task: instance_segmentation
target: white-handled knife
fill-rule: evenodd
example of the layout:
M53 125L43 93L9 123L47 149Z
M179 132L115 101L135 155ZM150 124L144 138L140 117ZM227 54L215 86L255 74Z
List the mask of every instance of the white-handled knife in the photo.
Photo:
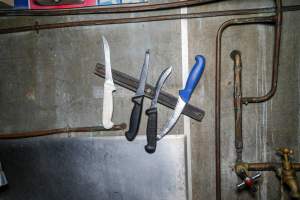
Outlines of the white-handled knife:
M104 128L108 129L112 128L114 124L111 119L112 119L113 107L113 92L116 91L113 80L112 75L111 69L110 50L108 43L105 37L103 35L102 37L104 50L105 60L105 76L104 89L103 104L102 121Z

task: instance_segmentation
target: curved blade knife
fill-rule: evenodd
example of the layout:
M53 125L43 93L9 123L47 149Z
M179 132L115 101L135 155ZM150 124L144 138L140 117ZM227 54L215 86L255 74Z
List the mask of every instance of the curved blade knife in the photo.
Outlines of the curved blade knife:
M176 107L172 116L159 132L161 133L157 136L157 140L159 140L165 136L174 126L179 118L181 113L185 106L188 102L189 101L192 94L199 81L204 70L205 64L205 58L201 55L197 55L195 58L196 62L193 67L189 75L186 83L184 89L183 89L179 91L179 95Z
M143 66L140 77L139 84L138 88L135 95L132 99L132 102L135 104L131 113L129 129L125 134L126 137L128 141L132 141L137 136L139 128L141 117L143 105L144 91L147 78L149 63L150 52L148 49L145 54L145 57Z
M105 76L104 89L103 104L102 121L104 128L108 129L112 128L114 124L111 120L113 111L113 98L112 94L116 89L114 85L114 84L112 76L111 68L110 51L108 43L105 37L103 35L102 37L104 50L105 58Z
M172 67L169 67L162 72L158 80L157 81L155 89L155 94L153 100L152 100L150 108L146 110L146 114L148 115L147 130L146 134L147 136L147 144L145 147L146 152L150 153L154 153L156 149L156 145L157 139L156 141L157 133L157 103L160 91L165 82L171 73L172 71Z

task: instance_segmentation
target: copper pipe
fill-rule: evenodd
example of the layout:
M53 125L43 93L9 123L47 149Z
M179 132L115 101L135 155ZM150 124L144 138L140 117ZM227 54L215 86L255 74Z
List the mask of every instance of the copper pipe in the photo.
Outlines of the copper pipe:
M282 8L281 1L276 0L278 1L275 2L277 3L277 7L276 16L274 16L276 19L274 45L273 58L272 77L272 81L271 88L267 94L263 96L259 97L244 97L242 100L243 104L254 103L259 103L264 102L268 100L273 97L277 89L278 75L279 58L280 46L281 35L282 17Z
M248 170L251 171L277 171L275 170L281 167L281 163L246 163L248 167Z
M220 161L221 157L220 152L220 118L221 92L220 88L221 84L221 40L223 31L228 27L234 25L248 24L261 23L274 23L274 16L269 16L271 17L260 17L248 18L234 19L224 22L220 27L217 34L216 43L216 63L215 78L216 76L215 85L215 144L216 174L216 199L219 200L221 199L221 165Z
M19 139L33 137L47 136L49 135L65 133L80 132L90 132L109 131L113 131L122 130L126 129L126 124L122 123L123 124L115 125L110 129L106 129L102 126L81 127L69 128L70 127L56 129L40 130L36 131L20 132L4 133L0 133L0 140L13 139Z
M170 3L164 4L161 6L157 6L160 4L149 4L143 4L143 3L136 5L135 4L131 5L114 6L96 7L65 9L40 10L19 9L17 10L9 9L11 10L0 9L0 17L3 16L53 16L74 15L93 14L122 13L137 12L154 11L161 10L174 9L186 6L197 6L209 3L212 3L221 1L223 0L213 0L205 2L199 1L193 1L189 0L187 1L172 2L170 7ZM211 17L219 16L238 15L255 14L268 13L272 13L276 12L276 8L269 8L247 9L234 10L222 11L218 11L202 12L205 18L208 14ZM291 6L283 6L282 9L284 11L295 11L300 9L300 5L293 5Z
M236 165L241 165L245 167L248 171L272 171L276 172L276 170L282 167L282 163L272 162L268 162L264 163L240 163ZM295 171L300 171L300 163L291 163L292 169L297 170Z
M233 50L230 55L234 62L234 92L233 97L234 95L234 102L235 122L235 147L237 156L236 160L237 164L238 162L242 162L243 140L242 135L242 67L241 52L237 50Z
M142 22L161 21L173 20L184 19L203 18L210 17L224 16L237 15L244 15L264 13L269 13L275 10L272 8L264 8L260 9L246 9L238 10L220 11L204 12L184 14L178 14L162 15L142 17L121 18L117 19L95 20L78 21L68 22L49 24L40 24L37 22L33 25L29 25L17 27L12 27L8 28L0 29L0 34L4 34L22 32L35 31L51 29L66 28L70 27L85 26L91 26L102 25L115 24L138 23ZM285 11L291 11L300 10L300 6L288 6L283 9Z
M116 19L94 20L78 21L70 22L57 23L49 24L38 24L38 22L37 22L33 25L16 27L10 28L0 29L0 34L14 33L21 32L36 31L52 29L56 29L72 27L86 26L107 25L115 24L136 23L153 21L172 20L176 19L180 19L183 17L179 14L177 15L168 15L154 16L144 17L124 18Z
M264 163L242 163L242 165L244 165L248 171L275 171L281 167L282 165L282 163L268 162ZM292 168L297 171L300 171L300 163L291 163Z
M278 14L282 12L281 5L281 0L276 0L277 11L275 16L263 17L240 18L236 19L232 19L225 22L220 26L217 33L216 42L216 55L215 78L216 76L215 83L215 158L216 168L215 166L216 174L216 199L219 200L221 199L221 145L220 136L221 100L221 41L224 30L230 26L236 25L253 24L276 24L276 30L278 30L278 25L281 29L281 16L278 18ZM279 46L276 46L280 43L275 42L274 46L274 51L278 51L279 55ZM249 99L251 100L266 100L264 96L263 98L257 97ZM278 65L275 58L273 66ZM280 37L280 34L275 34L275 37ZM281 41L278 38L274 41ZM277 74L273 72L274 75L279 75ZM273 53L276 55L276 52ZM280 22L276 21L280 20Z
M293 170L294 169L298 171L300 171L300 163L292 163Z
M4 34L22 32L35 31L37 32L41 30L56 29L73 27L86 26L106 25L113 24L138 23L142 22L159 21L175 20L182 19L189 19L203 17L203 13L191 13L189 14L173 14L167 15L149 16L145 17L123 18L115 19L93 20L79 21L47 24L40 24L37 22L33 25L31 25L16 27L0 29L0 34Z
M196 6L220 1L222 0L182 0L178 1L163 3L149 3L127 4L123 5L103 6L83 8L63 9L41 10L0 10L0 16L49 16L70 15L86 14L121 13L141 12L150 11L155 11L173 9L184 7Z
M248 170L251 171L274 171L279 168L281 167L282 163L246 163L248 166ZM291 163L293 169L297 171L300 171L300 163Z

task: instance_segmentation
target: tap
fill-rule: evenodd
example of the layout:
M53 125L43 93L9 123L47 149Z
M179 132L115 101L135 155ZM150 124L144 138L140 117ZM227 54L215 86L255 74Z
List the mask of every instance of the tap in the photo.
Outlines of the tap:
M255 185L261 175L262 174L257 174L253 176L250 175L249 171L274 171L281 180L281 184L287 186L290 190L290 196L294 199L300 199L300 194L299 185L297 180L296 171L300 171L300 163L291 163L291 157L294 153L292 149L286 148L277 148L277 154L281 156L282 160L281 163L248 163L240 162L236 163L235 167L235 171L238 176L242 179L241 183L237 185L237 189L239 190L243 189L247 189L253 192L255 192L257 189Z
M253 176L251 176L248 170L248 166L247 163L239 163L235 165L235 171L237 175L241 178L242 182L238 184L236 186L239 191L243 189L247 189L251 192L257 192L256 182L258 182L258 180L261 176L261 174L259 173Z
M290 188L290 195L291 197L296 199L300 199L300 196L299 185L297 181L297 178L296 173L292 166L292 162L291 164L290 159L291 155L293 155L293 150L286 148L279 148L278 150L278 154L281 155L282 159L282 165L280 169L278 171L277 169L277 174L282 180L283 184Z

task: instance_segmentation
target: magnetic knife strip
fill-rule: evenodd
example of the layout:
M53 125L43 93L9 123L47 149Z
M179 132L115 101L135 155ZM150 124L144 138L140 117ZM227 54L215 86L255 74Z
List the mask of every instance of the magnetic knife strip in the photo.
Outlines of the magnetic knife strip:
M138 85L138 80L122 72L112 69L112 74L114 82L119 85L134 92L136 92ZM189 104L187 104L184 109L182 113L185 115L190 117L198 121L202 121L203 118L205 114L205 112L201 109ZM161 91L158 98L158 103L159 103L169 108L174 109L175 109L177 101L176 97L166 92L162 91ZM145 96L150 99L153 99L155 91L155 87L151 85L147 84L146 83L145 90ZM95 74L103 78L105 78L105 67L103 64L97 63L95 70Z

